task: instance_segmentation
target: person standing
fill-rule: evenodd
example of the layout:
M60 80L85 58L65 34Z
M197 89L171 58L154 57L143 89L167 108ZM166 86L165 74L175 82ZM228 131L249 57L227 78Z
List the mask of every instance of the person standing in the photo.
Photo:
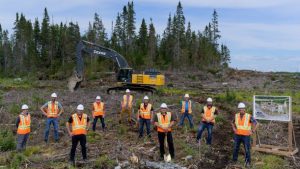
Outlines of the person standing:
M90 125L89 121L89 117L82 111L84 111L84 107L81 103L77 106L77 110L75 114L71 115L71 116L66 124L66 127L70 136L71 138L72 136L72 145L70 153L70 161L74 166L75 164L75 157L76 149L78 142L80 142L82 153L83 160L85 161L87 160L86 141L86 136L87 132L89 129Z
M175 117L171 112L167 111L168 109L167 104L163 103L162 103L160 107L160 112L156 114L156 115L154 118L154 125L156 126L158 134L158 138L160 146L160 158L163 159L164 159L165 150L164 148L165 136L167 139L170 155L173 160L175 156L174 146L173 142L172 131L171 129L175 122Z
M218 113L218 111L216 107L212 105L212 98L209 98L208 97L206 106L204 106L201 113L202 115L202 121L199 128L197 135L197 143L200 143L200 140L203 132L206 128L208 133L207 135L207 139L206 141L207 145L211 145L212 143L212 133L213 127L215 123L215 118Z
M17 133L17 151L21 151L26 149L26 144L29 137L31 121L31 117L28 111L28 106L25 104L21 106L22 111L18 117L16 121Z
M104 132L105 128L105 124L104 120L105 114L105 107L104 102L101 101L101 97L99 96L97 96L95 101L92 106L92 115L94 119L93 124L93 131L97 130L96 129L96 124L98 120L99 118L100 120L102 125L102 129Z
M179 126L181 126L182 128L185 118L188 118L189 124L191 129L195 128L194 127L192 116L192 103L190 99L189 98L189 94L185 94L184 99L181 103L181 116Z
M149 102L149 97L147 96L145 96L143 100L143 103L140 104L139 110L137 115L137 119L139 123L139 138L143 137L144 128L144 124L146 125L147 135L149 137L151 137L150 132L150 127L153 111L152 103L151 105Z
M131 124L131 116L132 112L133 98L129 89L126 89L126 94L124 95L123 96L121 103L121 117L120 121L122 121L124 117L123 116L125 115L129 117L127 118L129 123Z
M250 142L251 136L256 130L258 126L258 124L256 120L250 114L246 113L246 108L245 104L241 102L241 103L238 104L238 110L239 112L235 114L235 118L232 122L232 128L234 132L234 143L233 160L234 164L238 159L239 148L240 150L240 144L243 143L245 151L245 165L246 167L250 167L251 161L251 157L250 146L251 146Z
M42 106L41 109L41 110L43 113L47 118L46 123L46 127L45 131L44 140L47 144L48 140L48 138L51 124L53 124L54 128L54 134L55 142L58 142L59 140L58 127L59 129L59 118L60 116L63 112L63 108L61 104L57 100L57 95L56 93L52 93L51 96L51 101L49 101Z

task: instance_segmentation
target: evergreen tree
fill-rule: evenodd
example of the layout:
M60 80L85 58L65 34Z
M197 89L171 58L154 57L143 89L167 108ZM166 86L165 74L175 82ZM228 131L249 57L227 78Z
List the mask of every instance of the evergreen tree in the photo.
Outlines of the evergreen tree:
M136 65L140 65L139 66L143 65L145 60L148 60L145 58L147 54L148 38L148 33L147 26L145 20L146 19L142 19L142 23L141 24L137 41L138 50L137 54L138 53L135 60Z
M44 10L44 14L41 27L41 32L40 36L41 42L41 59L42 61L40 67L42 72L43 72L47 71L50 65L49 51L50 45L50 30L49 17L48 12L46 7Z
M152 20L151 18L151 22L149 26L148 44L148 59L147 66L149 67L153 67L155 62L158 58L157 57L157 40L156 33L154 25L152 21Z
M213 12L212 23L211 21L212 36L211 34L212 38L212 41L216 48L218 48L218 41L221 37L220 32L218 26L218 15L215 9Z

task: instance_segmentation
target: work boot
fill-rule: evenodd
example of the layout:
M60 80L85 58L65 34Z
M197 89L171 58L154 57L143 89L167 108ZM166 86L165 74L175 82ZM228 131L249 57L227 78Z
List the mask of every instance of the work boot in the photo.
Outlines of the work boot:
M73 160L69 160L69 164L74 167L75 167L75 161Z
M251 168L251 164L248 162L246 162L245 165L246 168Z

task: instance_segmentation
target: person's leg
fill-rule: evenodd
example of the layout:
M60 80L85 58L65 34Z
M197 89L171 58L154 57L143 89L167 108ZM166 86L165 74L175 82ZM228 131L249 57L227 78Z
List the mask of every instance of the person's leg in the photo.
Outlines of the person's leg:
M169 132L167 134L167 139L169 148L169 152L171 156L172 159L174 159L175 155L174 146L173 141L172 134L173 133Z
M179 125L177 126L183 126L184 121L185 117L185 113L182 113L180 119Z
M234 147L233 156L233 160L235 163L238 159L238 155L240 147L241 139L240 137L242 136L235 135L234 138Z
M98 116L96 116L93 121L93 125L92 128L94 132L96 129L96 124L98 120Z
M24 135L24 137L22 145L22 149L25 150L26 149L26 145L29 138L29 133L28 133Z
M72 136L72 145L70 155L70 161L75 161L75 154L77 145L79 140L78 141L78 136Z
M59 139L59 131L58 133L59 127L59 118L53 118L54 132L54 136L56 143Z
M250 144L250 136L243 136L243 141L245 152L245 161L246 165L247 163L249 164L251 163L251 159Z
M128 120L131 126L132 121L131 117L132 113L132 110L134 109L130 108L128 110Z
M82 155L84 161L85 160L87 159L86 144L86 135L80 135L80 143L82 151Z
M158 132L158 136L160 147L160 157L163 158L165 153L164 146L165 133L161 132Z
M47 118L46 121L45 133L44 137L44 141L47 142L48 142L48 139L50 127L51 119L49 118Z
M201 122L197 135L197 141L201 141L200 140L202 136L202 134L206 126L205 123Z
M151 120L149 119L146 120L146 124L147 136L150 137L151 137L150 128L151 124Z
M17 151L21 151L22 149L23 142L24 136L23 134L18 134L17 137Z
M194 128L193 119L191 114L187 114L187 119L188 117L190 127L191 129Z
M105 121L103 116L100 116L100 118L103 131L104 130L106 126L105 125Z
M144 125L144 119L140 118L139 121L139 137L143 137Z
M210 145L212 144L212 134L213 124L207 124L207 129L208 133L207 140L207 144Z

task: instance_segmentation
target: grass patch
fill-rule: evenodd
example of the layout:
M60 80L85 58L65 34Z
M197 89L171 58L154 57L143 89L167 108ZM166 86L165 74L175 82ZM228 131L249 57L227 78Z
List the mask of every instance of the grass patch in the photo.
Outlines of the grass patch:
M105 169L110 168L108 169L113 168L117 165L117 163L115 160L109 159L109 157L107 155L103 155L99 157L98 157L95 162L95 167L98 168Z
M27 89L34 87L34 85L33 81L25 78L14 78L16 79L10 78L0 78L0 88L6 89L6 90L10 89L14 89L18 88Z
M157 94L160 95L183 95L187 93L189 93L189 95L193 95L191 96L198 94L194 91L190 90L186 90L174 88L162 87L158 88L157 89Z
M20 114L21 110L21 108L19 104L14 103L10 105L8 109L10 113L11 114L16 115Z
M5 131L1 131L0 134L0 149L1 151L5 151L14 150L16 147L15 139L12 132L8 130L3 130Z
M89 132L88 131L87 138L88 142L91 143L96 143L97 141L101 141L102 140L102 136L99 134L93 131Z
M255 152L253 155L253 160L254 158L253 164L255 168L260 169L276 169L289 168L288 165L289 167L288 161L285 160L281 157L274 155L268 155L260 153ZM243 159L240 160L243 161Z
M29 157L35 154L37 154L41 152L40 149L41 151L41 147L39 146L30 146L32 147L27 147L25 151L22 153L26 156Z
M189 143L187 143L183 140L178 139L173 141L175 142L175 145L177 145L177 149L182 151L185 153L183 154L195 156L197 153L197 149L195 149L192 147L191 146Z
M12 160L10 162L10 168L16 169L20 168L20 167L26 159L26 157L21 153L15 153L17 154L12 154L12 158L11 158Z

